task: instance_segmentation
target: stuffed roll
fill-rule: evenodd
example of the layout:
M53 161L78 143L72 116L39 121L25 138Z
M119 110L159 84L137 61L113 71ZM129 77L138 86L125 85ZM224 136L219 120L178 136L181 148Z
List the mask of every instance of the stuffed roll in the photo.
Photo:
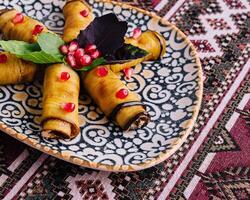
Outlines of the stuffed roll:
M116 73L122 71L124 69L130 68L135 66L143 62L145 58L143 57L144 58L140 58L132 60L128 62L123 63L111 64L110 67L112 71Z
M162 35L155 31L147 30L140 35L139 38L135 39L133 37L127 38L125 38L125 43L133 45L145 50L146 51L151 55L149 55L147 56L145 60L157 60L159 59L165 54L166 50L166 41L164 37Z
M16 57L16 56L6 52L0 52L0 85L11 84L17 84L26 82L30 82L34 79L37 69L36 65L30 62L25 61Z
M79 132L78 111L78 102L80 86L79 76L74 70L62 63L60 64L55 64L50 66L46 69L44 81L43 101L42 122L43 130L42 135L46 138L72 138L76 136Z
M38 34L44 32L48 32L48 29L40 22L27 16L26 16L14 9L2 9L4 10L0 10L0 29L5 39L17 40L29 42L35 42Z
M65 5L63 9L63 13L65 18L65 25L63 35L63 39L65 42L69 42L75 39L81 30L85 29L90 23L93 19L94 18L91 7L83 0L67 0Z
M83 85L89 94L93 99L108 118L118 124L122 129L127 130L144 127L149 121L149 116L143 104L140 100L139 96L135 93L130 91L126 86L119 78L115 73L113 73L109 66L100 66L88 72L82 76L83 80Z
M124 63L111 64L110 66L112 71L116 73L117 72L121 71L124 69L132 67L137 65L144 61L154 60L158 60L160 58L165 54L166 50L166 41L164 37L156 31L151 31L149 30L143 33L142 33L140 37L136 39L132 37L128 38L125 38L125 42L126 44L130 44L144 50L148 52L149 53L145 56L140 58L134 59Z

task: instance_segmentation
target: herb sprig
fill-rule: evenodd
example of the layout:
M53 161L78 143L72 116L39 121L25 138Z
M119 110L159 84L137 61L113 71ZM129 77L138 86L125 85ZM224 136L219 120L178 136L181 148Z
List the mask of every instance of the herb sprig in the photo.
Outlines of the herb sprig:
M26 42L13 40L6 41L2 40L0 40L0 45L2 49L6 51L16 55L17 57L27 61L30 61L34 63L41 64L45 64L58 63L63 62L63 56L59 51L59 47L64 44L64 42L58 35L51 33L41 33L38 37L37 42L32 44Z

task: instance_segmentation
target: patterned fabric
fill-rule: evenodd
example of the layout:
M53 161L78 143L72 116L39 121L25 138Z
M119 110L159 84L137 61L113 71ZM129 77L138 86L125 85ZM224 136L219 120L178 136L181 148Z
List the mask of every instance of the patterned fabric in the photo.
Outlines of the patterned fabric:
M144 199L192 199L196 200L217 199L240 199L245 200L250 199L250 125L250 76L249 72L250 64L250 2L245 0L156 0L153 3L155 12L177 25L190 39L195 45L200 56L204 72L204 88L203 103L199 116L191 134L179 150L165 162L146 170L132 173L113 173L93 170L79 167L54 158L30 148L2 133L0 137L0 199L115 199L133 200ZM146 7L152 2L139 0L127 0L126 2L142 7ZM12 1L18 7L18 1Z

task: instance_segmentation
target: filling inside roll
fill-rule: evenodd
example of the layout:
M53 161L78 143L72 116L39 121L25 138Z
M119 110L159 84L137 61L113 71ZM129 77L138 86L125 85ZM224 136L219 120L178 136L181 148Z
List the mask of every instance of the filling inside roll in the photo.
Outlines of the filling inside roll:
M0 85L11 84L16 84L33 81L37 71L37 68L36 64L29 62L23 60L16 57L16 56L6 52L0 52L0 61L1 59L0 66Z
M29 42L35 42L37 39L37 35L40 33L45 32L49 32L47 28L40 22L36 20L22 14L17 11L18 10L12 9L10 10L6 9L2 9L4 10L0 10L0 29L3 34L5 39L19 40Z
M42 121L43 129L42 136L48 138L72 138L76 136L79 132L78 111L78 102L80 86L80 82L78 74L72 69L64 64L55 64L48 67L45 72L44 84L43 93L43 102ZM67 75L68 79L61 79L62 73Z
M75 39L76 39L77 35L79 34L80 30L84 30L90 23L93 19L94 18L91 7L83 0L67 0L67 1L63 9L63 13L65 18L65 23L63 35L63 39L65 42L69 42Z
M122 128L122 129L127 130L144 127L149 121L149 116L146 111L145 107L141 102L139 96L135 93L129 90L123 82L119 78L116 74L113 73L109 66L100 66L86 73L83 77L83 84L85 88L89 94L98 105L108 118L112 120Z

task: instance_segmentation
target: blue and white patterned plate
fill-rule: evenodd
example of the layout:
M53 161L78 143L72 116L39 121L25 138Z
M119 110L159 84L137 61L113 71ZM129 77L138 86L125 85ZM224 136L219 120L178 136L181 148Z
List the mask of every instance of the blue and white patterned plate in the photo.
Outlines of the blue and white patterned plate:
M131 171L144 169L159 163L167 158L177 150L188 136L193 126L200 107L202 95L202 72L201 65L193 46L183 33L179 29L151 13L120 3L89 0L96 16L112 12L118 15L120 19L127 20L129 24L129 33L136 27L141 27L142 30L155 30L163 34L167 41L167 53L161 61L155 62L146 62L136 67L136 72L132 79L127 82L129 88L139 94L146 105L152 121L143 129L124 133L115 125L107 119L88 96L82 95L80 99L79 114L82 133L72 140L46 140L41 137L40 119L42 107L42 82L36 82L31 84L0 87L0 128L10 135L31 146L51 155L82 166L109 171ZM23 0L1 1L0 8L13 7L30 16L43 21L48 28L56 32L61 33L64 23L62 12L62 8L65 2L60 0Z

